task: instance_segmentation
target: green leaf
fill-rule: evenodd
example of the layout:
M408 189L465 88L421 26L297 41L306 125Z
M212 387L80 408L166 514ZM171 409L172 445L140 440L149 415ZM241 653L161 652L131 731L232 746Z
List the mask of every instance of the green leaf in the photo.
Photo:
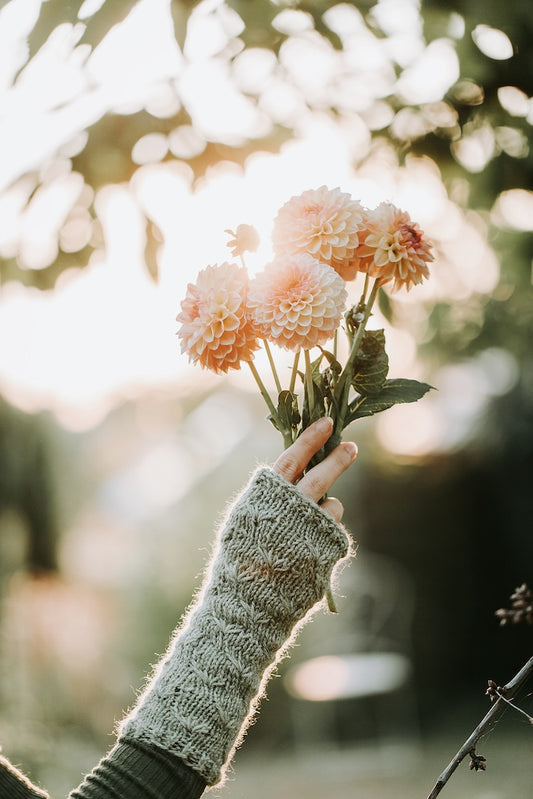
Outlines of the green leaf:
M325 415L324 396L324 379L317 367L316 361L311 364L312 383L312 405L313 411L310 415L309 408L309 400L307 392L307 387L304 393L304 397L302 407L302 429L306 428L319 418ZM303 375L304 386L306 386L305 379Z
M333 354L321 347L320 348L322 355L328 360L330 370L336 375L340 375L342 371L342 366Z
M359 418L367 417L388 409L396 404L417 402L433 387L428 384L408 379L393 379L386 381L379 394L372 396L358 396L350 403L344 426Z
M279 393L277 410L280 421L285 427L288 430L297 428L298 425L301 419L298 404L298 396L287 390L285 390Z
M385 348L385 340L384 329L372 331L365 331L357 356L354 362L352 384L354 388L364 396L374 396L380 393L385 384L389 367L389 360Z

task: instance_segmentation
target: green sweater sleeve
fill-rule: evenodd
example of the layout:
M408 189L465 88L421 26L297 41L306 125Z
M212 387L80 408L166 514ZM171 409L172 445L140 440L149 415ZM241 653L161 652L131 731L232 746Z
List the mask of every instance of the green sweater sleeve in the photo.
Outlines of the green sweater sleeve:
M85 778L80 786L69 795L70 799L116 799L116 797L128 797L128 799L199 799L206 787L205 780L176 757L163 750L156 747L137 742L121 741L98 764ZM0 799L49 799L48 794L35 787L6 758L0 758Z
M175 756L158 747L133 741L121 740L84 780L82 784L70 794L69 799L116 799L116 797L126 797L132 799L198 799L204 791L206 784L204 779Z
M0 799L48 799L48 795L38 789L30 783L24 775L20 772L4 757L0 757Z

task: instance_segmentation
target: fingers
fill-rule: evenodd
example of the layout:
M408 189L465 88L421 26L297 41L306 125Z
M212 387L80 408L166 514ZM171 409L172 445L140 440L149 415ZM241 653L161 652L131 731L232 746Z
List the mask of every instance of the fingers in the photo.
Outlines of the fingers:
M304 430L295 442L286 450L282 453L272 468L289 482L295 483L302 474L311 459L324 445L331 434L333 424L331 418L321 418Z
M301 491L317 503L328 491L335 481L351 464L355 460L357 453L357 446L352 442L343 442L337 447L320 463L311 469L299 482L298 487Z
M312 457L322 448L331 435L332 429L332 420L328 418L322 418L304 430L298 438L275 462L273 469L289 482L296 483L300 478ZM298 488L306 495L317 502L326 494L335 481L350 465L354 461L357 454L357 446L352 442L343 442L330 453L322 462L310 469L298 483ZM323 503L322 507L335 518L342 515L342 504L331 497Z

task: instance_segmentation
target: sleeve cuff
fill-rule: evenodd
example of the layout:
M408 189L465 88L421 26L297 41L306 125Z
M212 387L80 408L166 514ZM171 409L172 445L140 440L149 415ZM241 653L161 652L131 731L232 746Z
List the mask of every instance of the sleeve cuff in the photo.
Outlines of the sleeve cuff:
M145 799L149 796L156 796L160 799L174 799L178 796L188 799L199 799L206 787L206 781L197 773L189 767L177 756L155 745L125 738L120 738L116 745L85 779L81 785L69 795L69 799L114 799L118 796L126 796L130 799Z

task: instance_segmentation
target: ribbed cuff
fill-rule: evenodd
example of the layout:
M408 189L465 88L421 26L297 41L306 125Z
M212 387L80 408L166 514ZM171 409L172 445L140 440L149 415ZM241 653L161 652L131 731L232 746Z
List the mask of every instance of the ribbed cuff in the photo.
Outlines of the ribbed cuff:
M85 779L82 784L69 795L71 799L116 799L121 796L131 799L199 799L206 787L206 781L177 757L154 745L122 738L110 752Z
M1 799L49 799L47 794L34 786L8 761L4 758L0 756L0 795Z

